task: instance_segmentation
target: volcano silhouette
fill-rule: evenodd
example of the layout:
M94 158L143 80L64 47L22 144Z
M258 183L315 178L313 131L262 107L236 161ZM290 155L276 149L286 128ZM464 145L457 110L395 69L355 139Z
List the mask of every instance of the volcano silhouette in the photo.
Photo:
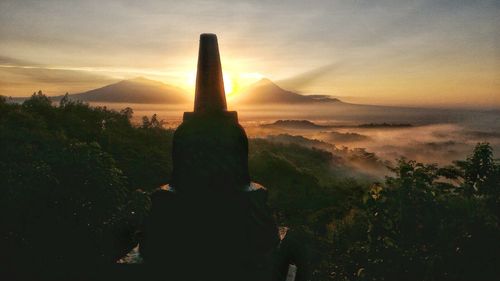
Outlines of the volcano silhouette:
M244 89L242 93L239 94L232 99L233 102L239 105L244 105L249 104L253 105L278 104L296 104L325 103L340 102L339 100L328 96L320 95L302 95L282 88L267 78L264 78Z

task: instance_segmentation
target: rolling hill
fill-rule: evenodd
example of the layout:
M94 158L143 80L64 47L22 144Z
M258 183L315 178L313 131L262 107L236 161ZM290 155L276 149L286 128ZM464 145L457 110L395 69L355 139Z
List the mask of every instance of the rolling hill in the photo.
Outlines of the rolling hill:
M290 129L327 129L332 127L330 126L325 126L316 124L308 120L278 120L273 123L269 124L263 124L259 126L269 128Z

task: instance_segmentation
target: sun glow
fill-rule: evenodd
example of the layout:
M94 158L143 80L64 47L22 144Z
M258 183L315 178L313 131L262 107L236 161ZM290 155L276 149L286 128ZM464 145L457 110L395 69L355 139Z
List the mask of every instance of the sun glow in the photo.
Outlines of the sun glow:
M223 72L223 77L225 94L229 97L237 95L240 91L250 84L254 83L264 77L262 74L256 72L248 73ZM196 83L196 71L191 71L186 74L186 85L189 90L194 91Z
M233 90L233 80L230 75L224 72L223 74L224 88L226 95L228 95L232 94ZM196 84L196 73L194 72L190 72L187 76L187 83L189 87L190 88L194 89Z
M233 94L233 80L232 80L230 75L226 73L223 73L224 88L225 92L226 95L230 95Z

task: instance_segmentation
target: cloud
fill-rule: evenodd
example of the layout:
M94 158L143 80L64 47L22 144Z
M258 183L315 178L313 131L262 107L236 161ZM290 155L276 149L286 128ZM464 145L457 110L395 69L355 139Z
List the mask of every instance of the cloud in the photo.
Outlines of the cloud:
M5 66L31 66L35 67L36 66L40 66L40 65L35 63L24 60L11 57L5 56L0 55L0 67Z
M53 69L41 67L25 66L0 66L0 94L7 96L27 96L36 91L41 90L45 93L51 95L60 95L66 92L75 93L106 85L117 80L109 76L86 71L69 70L59 69Z
M493 139L498 141L499 139L500 141L500 132L484 131L468 131L464 132L465 135L474 139L475 140L479 139L482 140L489 140Z
M500 25L498 1L335 1L189 1L120 1L4 0L0 2L0 55L20 60L12 65L25 61L36 62L40 65L68 68L86 68L143 69L153 72L176 71L189 71L195 69L198 34L204 32L219 33L223 63L226 68L244 68L246 72L258 72L281 82L292 90L359 97L371 102L402 104L421 103L425 104L446 103L450 100L463 104L500 104L496 95L500 87L500 56L498 52Z
M342 69L342 62L337 62L318 67L298 74L286 79L275 81L284 87L292 89L299 89L304 88L313 84L319 80L323 79L326 76L332 75Z

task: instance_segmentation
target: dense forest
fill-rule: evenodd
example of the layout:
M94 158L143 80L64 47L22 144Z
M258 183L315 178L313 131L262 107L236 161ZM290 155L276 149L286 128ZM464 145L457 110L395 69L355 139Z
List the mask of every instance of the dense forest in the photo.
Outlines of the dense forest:
M305 246L313 280L493 280L500 276L500 162L493 158L493 152L488 143L479 143L466 159L445 167L398 158L388 167L390 176L377 182L351 173L341 174L334 167L334 155L327 151L294 143L282 143L268 139L250 139L250 166L252 178L268 188L270 205L279 224L290 228L290 236ZM155 116L143 118L142 124L132 125L133 110L127 107L119 112L102 107L94 107L64 98L56 106L40 91L21 104L11 103L0 97L0 265L5 266L28 265L48 270L56 266L65 267L80 263L112 264L125 254L137 243L141 223L150 208L149 196L153 190L169 181L172 167L171 146L173 131L162 127L162 121Z

